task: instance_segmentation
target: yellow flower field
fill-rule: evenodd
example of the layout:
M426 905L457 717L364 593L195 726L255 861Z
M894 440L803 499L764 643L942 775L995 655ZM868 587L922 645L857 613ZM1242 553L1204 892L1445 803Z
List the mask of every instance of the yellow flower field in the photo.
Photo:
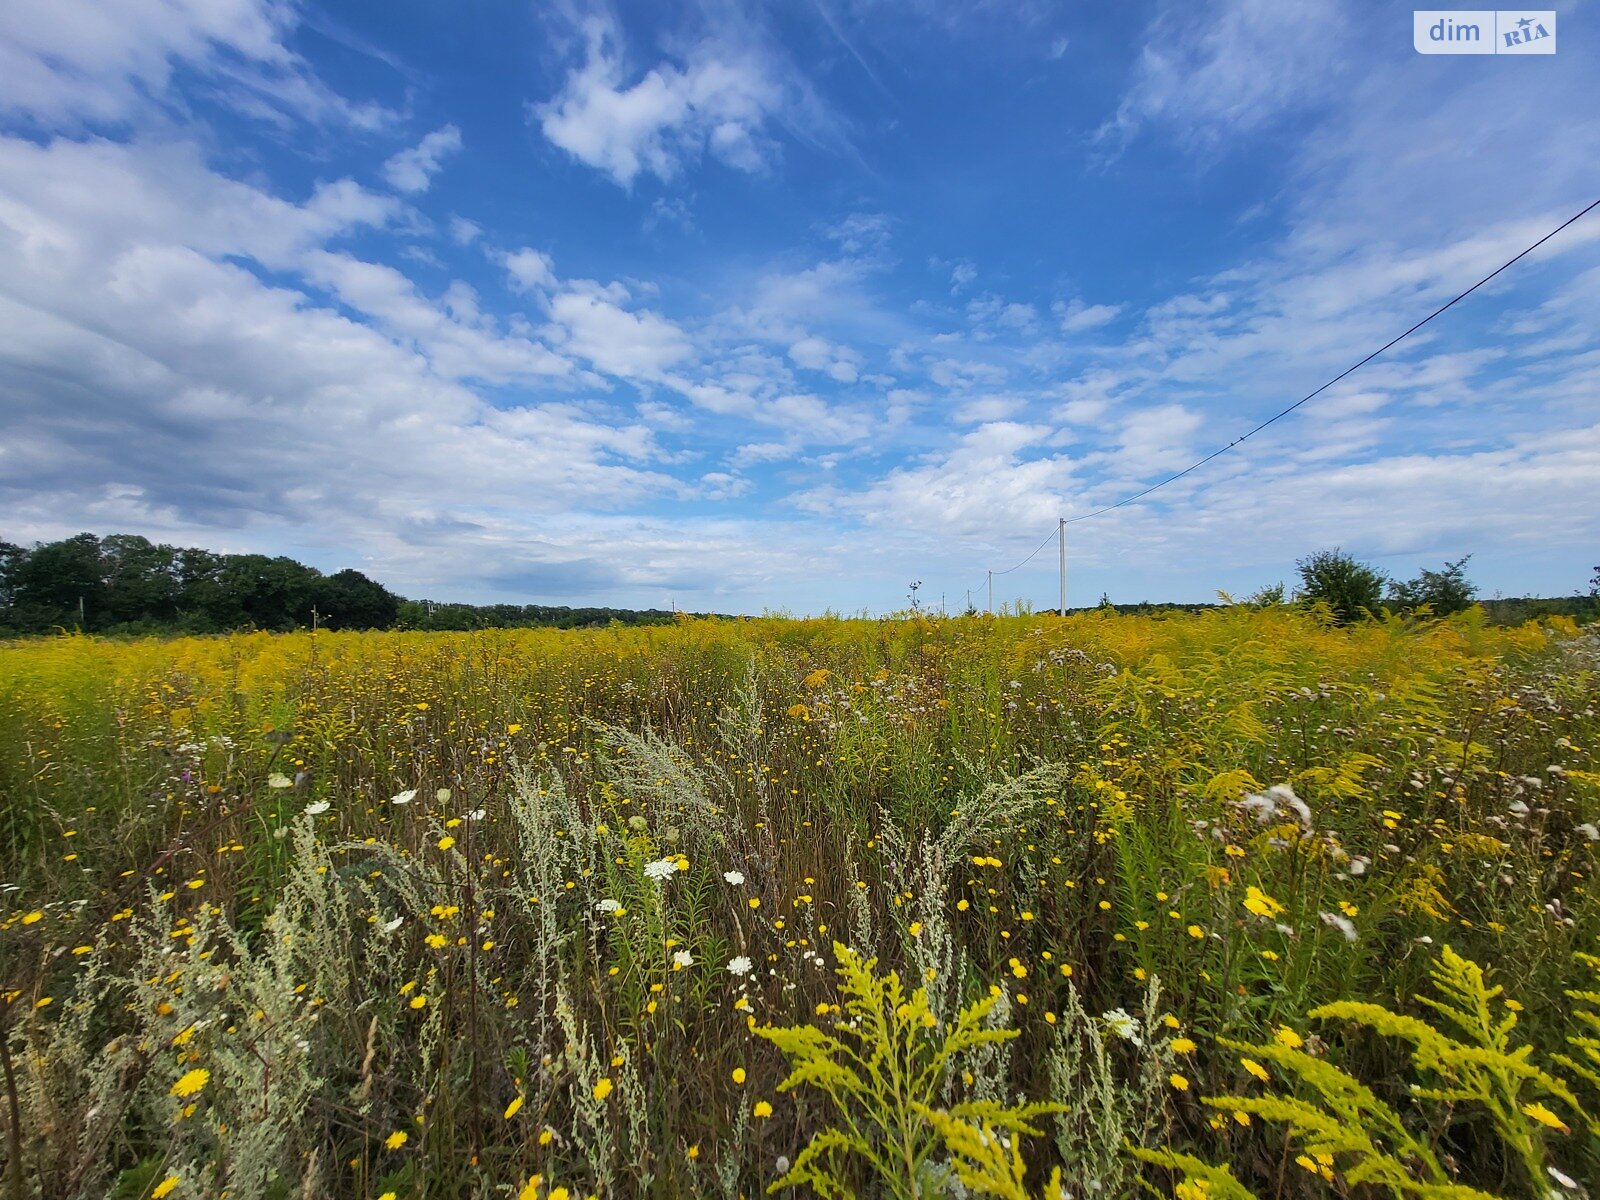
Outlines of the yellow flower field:
M1600 640L1569 623L1489 628L1480 615L1338 628L1303 610L1237 608L1198 615L712 622L611 630L267 635L119 642L73 637L0 644L0 956L6 1083L0 1111L6 1197L736 1197L761 1195L1134 1197L1142 1183L1185 1197L1394 1195L1593 1196L1600 1169L1600 922L1590 878L1600 857Z

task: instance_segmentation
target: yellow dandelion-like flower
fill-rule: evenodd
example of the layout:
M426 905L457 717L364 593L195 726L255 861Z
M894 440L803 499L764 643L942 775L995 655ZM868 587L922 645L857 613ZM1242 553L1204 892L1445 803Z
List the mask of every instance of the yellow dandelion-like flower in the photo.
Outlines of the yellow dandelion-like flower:
M156 1185L151 1194L152 1200L161 1200L172 1193L179 1185L181 1181L178 1175L169 1175Z
M1270 1076L1267 1070L1256 1060L1249 1058L1243 1058L1240 1065L1251 1075L1263 1082L1270 1082Z
M39 910L34 910L22 917L21 923L26 926L36 923L42 919L44 914Z
M515 1116L520 1110L524 1103L524 1097L519 1094L509 1104L504 1112L504 1119L509 1120Z
M908 927L908 931L912 937L919 937L922 931L923 927L922 923L917 921L912 921Z
M565 1186L558 1186L550 1191L548 1195L548 1200L570 1200L570 1192Z
M195 1068L182 1075L169 1089L170 1094L177 1097L188 1097L199 1093L206 1085L210 1078L210 1071L204 1068Z
M402 1130L396 1130L389 1135L385 1140L385 1147L390 1150L397 1150L403 1147L409 1139L408 1133Z
M1284 906L1279 902L1263 892L1255 886L1249 886L1243 905L1252 914L1265 918L1272 918L1284 912Z
M1181 1091L1187 1091L1190 1086L1189 1080L1184 1076L1178 1073L1174 1073L1169 1076L1169 1083L1175 1089Z
M731 1076L734 1083L738 1085L743 1085L746 1081L747 1075L746 1070L742 1067L736 1067L731 1071Z
M539 1186L542 1181L541 1175L535 1174L529 1178L527 1182L520 1190L518 1194L518 1200L537 1200Z
M593 1091L593 1098L598 1101L604 1101L612 1092L614 1085L612 1080L608 1077L603 1077L594 1084Z
M1194 1052L1198 1045L1191 1039L1187 1037L1173 1038L1170 1044L1171 1049L1176 1053L1181 1054L1189 1054Z
M386 1191L379 1196L377 1200L397 1200L397 1194L393 1191Z
M409 1007L414 1010L419 1010L425 1007L427 1003L427 995L418 995L409 1000Z
M437 843L438 849L442 851L449 851L456 843L456 839L452 836L447 835L440 838Z
M1291 1049L1300 1049L1304 1044L1304 1039L1292 1028L1285 1026L1280 1026L1274 1032L1274 1038L1282 1045Z
M769 1118L773 1112L773 1107L769 1102L762 1100L755 1104L753 1110L753 1116L760 1119Z
M759 908L761 904L760 898L752 897L747 902L749 908L753 910Z

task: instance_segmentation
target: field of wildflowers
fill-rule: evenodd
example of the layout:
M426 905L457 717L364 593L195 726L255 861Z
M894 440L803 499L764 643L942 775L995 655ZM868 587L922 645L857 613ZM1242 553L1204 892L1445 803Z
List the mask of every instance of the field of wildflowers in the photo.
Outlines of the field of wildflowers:
M1236 1196L1600 1196L1600 910L1590 878L1600 864L1600 639L1561 619L1505 630L1480 617L1339 627L1302 610L1236 608L1194 616L701 622L584 632L264 635L122 642L73 637L0 645L0 1198L462 1197L976 1196Z

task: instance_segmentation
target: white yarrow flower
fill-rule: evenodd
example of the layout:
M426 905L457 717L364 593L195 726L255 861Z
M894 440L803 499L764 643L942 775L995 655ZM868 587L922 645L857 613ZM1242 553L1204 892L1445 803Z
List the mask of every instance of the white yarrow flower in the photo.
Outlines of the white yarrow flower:
M1142 1039L1136 1022L1125 1010L1119 1007L1103 1014L1102 1019L1113 1034L1136 1045L1142 1045Z
M417 793L415 789L409 789L391 797L391 803L397 805L402 805L410 803L415 797Z
M742 872L735 870L730 870L723 873L724 880L731 885L738 886L745 883L745 877Z
M326 800L319 800L308 805L304 811L307 815L314 816L327 812L331 806L330 802Z
M293 780L289 777L280 773L272 773L267 780L267 787L275 789L286 789L293 787Z
M1585 823L1577 826L1576 831L1592 842L1600 839L1600 828L1593 823Z
M748 956L740 955L730 959L727 965L728 972L738 977L742 977L748 974L753 968L752 960Z
M673 956L673 965L680 968L692 966L695 961L690 951L685 949L676 951Z
M671 878L678 871L677 862L673 859L663 859L647 863L643 869L645 876L658 882Z
M384 933L390 934L399 929L405 920L404 916L399 916L381 926Z
M624 906L618 901L611 898L605 898L596 903L595 907L597 911L607 914L613 914L619 911Z

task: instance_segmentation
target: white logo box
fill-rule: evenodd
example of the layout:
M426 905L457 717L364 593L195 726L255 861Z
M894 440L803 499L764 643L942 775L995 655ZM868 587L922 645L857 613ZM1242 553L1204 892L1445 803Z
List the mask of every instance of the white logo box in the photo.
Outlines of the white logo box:
M1414 49L1422 54L1554 54L1556 50L1556 14L1554 10L1414 10Z

